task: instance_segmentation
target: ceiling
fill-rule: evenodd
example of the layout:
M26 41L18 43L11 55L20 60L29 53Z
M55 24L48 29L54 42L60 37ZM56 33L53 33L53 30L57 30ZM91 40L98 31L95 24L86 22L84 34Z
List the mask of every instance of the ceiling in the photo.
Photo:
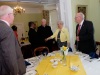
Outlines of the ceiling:
M31 8L42 8L43 6L44 5L34 3L32 2L26 2L28 3L24 2L18 2L18 5L22 5L20 6L24 7L28 8L26 7ZM8 5L12 7L16 6L17 4L17 2L0 2L0 5Z
M56 5L54 4L58 3L59 0L0 0L0 5L5 5L3 4L8 5L9 5L13 7L13 6L17 5L17 1L18 3L18 4L24 7L37 8L42 8L44 4L45 5Z
M42 4L55 4L60 0L0 0L1 1L5 2L3 1L15 2L32 2Z

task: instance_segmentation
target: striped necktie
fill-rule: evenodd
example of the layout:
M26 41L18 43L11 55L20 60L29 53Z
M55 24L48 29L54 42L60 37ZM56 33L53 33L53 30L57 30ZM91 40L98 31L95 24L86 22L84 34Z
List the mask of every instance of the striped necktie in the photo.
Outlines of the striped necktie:
M79 35L81 29L81 25L78 25L77 35Z

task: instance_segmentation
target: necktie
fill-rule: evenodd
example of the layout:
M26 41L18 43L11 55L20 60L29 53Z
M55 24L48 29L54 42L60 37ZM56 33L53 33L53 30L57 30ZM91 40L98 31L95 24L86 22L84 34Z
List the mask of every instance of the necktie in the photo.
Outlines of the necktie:
M61 46L60 35L61 31L59 31L57 37L57 41L59 49Z
M60 39L60 35L61 31L59 31L57 37L59 39Z
M81 25L78 26L77 35L79 35L81 29Z

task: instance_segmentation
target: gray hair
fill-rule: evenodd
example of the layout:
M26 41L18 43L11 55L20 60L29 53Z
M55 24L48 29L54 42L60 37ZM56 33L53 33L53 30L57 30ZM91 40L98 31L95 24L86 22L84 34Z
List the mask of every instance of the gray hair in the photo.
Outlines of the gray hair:
M46 19L42 19L42 21L46 21Z
M58 24L59 22L62 26L64 24L63 21L60 20L56 23Z
M83 18L84 20L85 16L82 12L79 12L80 16L82 16L82 20Z
M13 13L13 9L9 6L5 5L1 5L3 6L0 6L0 18L5 15L11 13Z

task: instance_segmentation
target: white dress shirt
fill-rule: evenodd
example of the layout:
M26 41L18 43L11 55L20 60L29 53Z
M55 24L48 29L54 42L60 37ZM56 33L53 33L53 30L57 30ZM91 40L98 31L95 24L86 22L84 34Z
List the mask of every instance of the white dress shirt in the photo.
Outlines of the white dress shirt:
M80 24L79 23L80 26L80 30L83 24L84 20L82 20Z

